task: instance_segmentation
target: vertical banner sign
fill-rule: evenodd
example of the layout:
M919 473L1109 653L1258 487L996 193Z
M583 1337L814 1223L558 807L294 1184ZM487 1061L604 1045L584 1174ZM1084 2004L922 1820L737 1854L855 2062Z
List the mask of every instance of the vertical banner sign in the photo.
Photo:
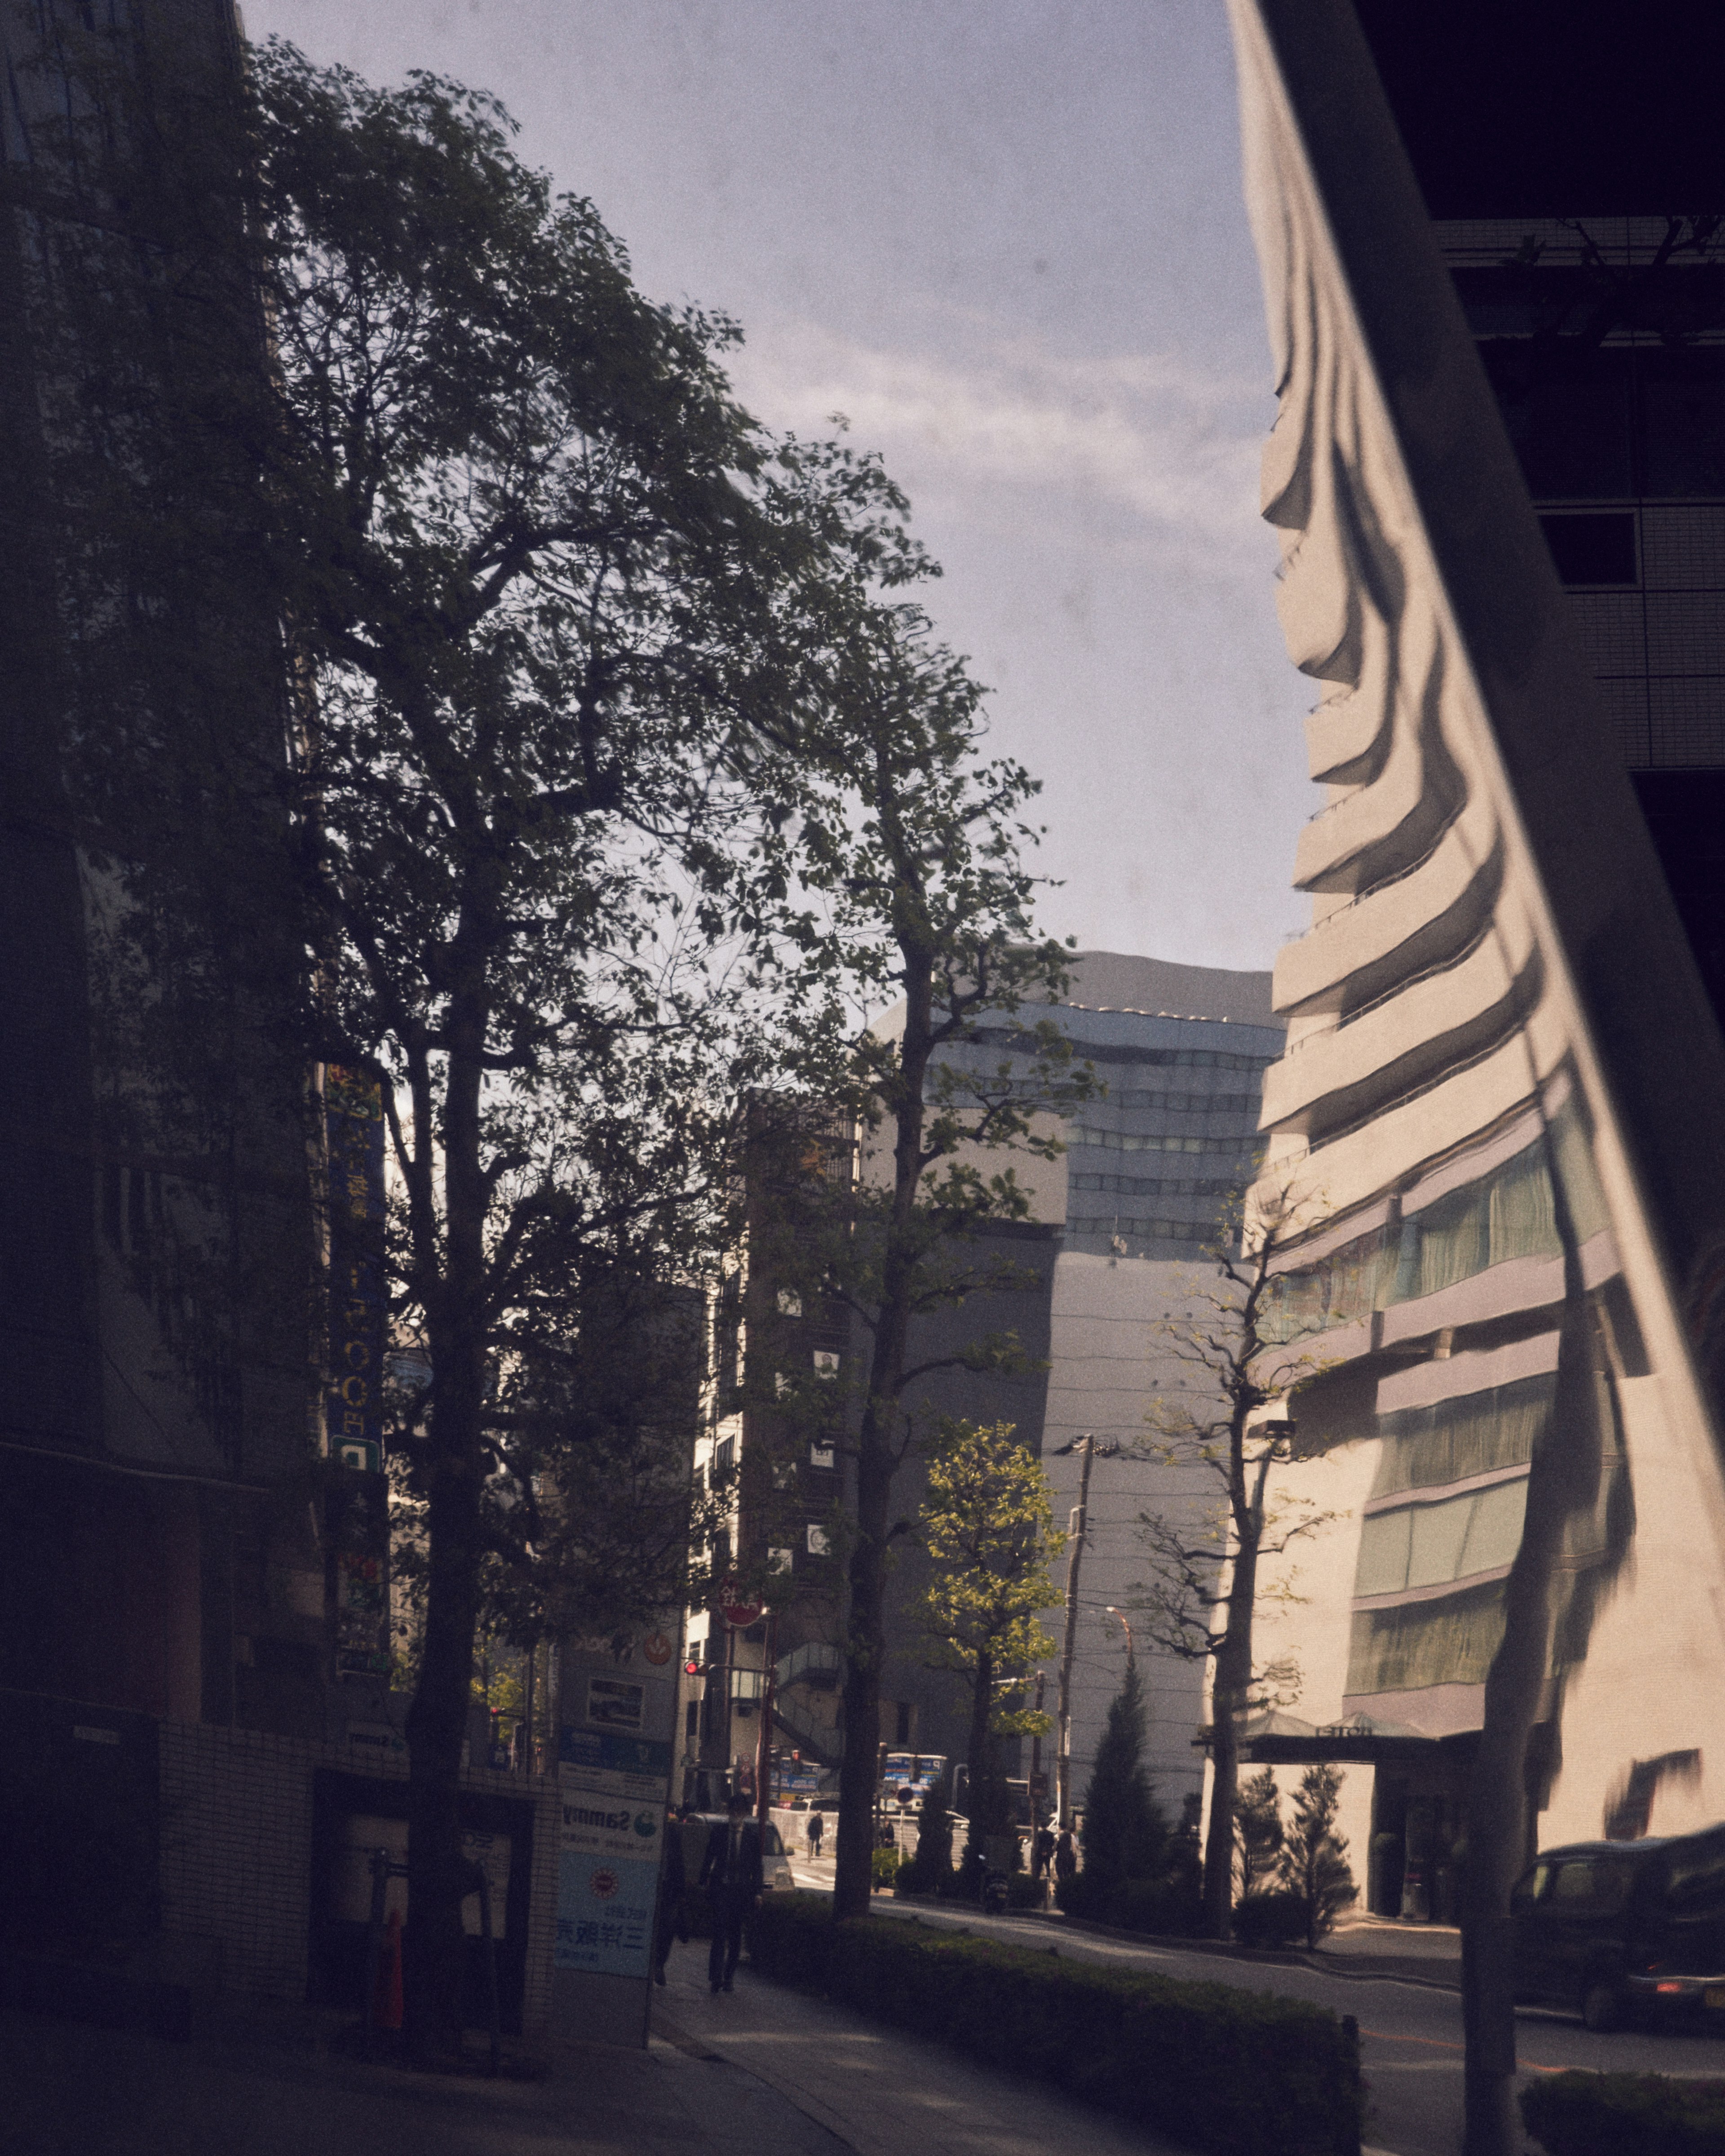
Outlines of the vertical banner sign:
M382 1380L384 1300L380 1258L384 1208L384 1134L380 1084L367 1074L331 1066L326 1073L326 1104L329 1171L330 1317L330 1379L326 1406L331 1455L367 1473L380 1471L382 1458Z
M565 1726L560 1732L561 1835L558 1900L553 1952L554 1967L644 1979L650 1973L654 1921L671 1761L670 1743L623 1733L614 1728L585 1730Z
M329 1455L354 1473L332 1502L337 1673L347 1677L387 1676L389 1668L387 1493L382 1484L383 1441L382 1385L385 1312L381 1249L384 1209L384 1134L380 1084L367 1074L331 1066L326 1072L326 1106L329 1172L330 1378L326 1400Z

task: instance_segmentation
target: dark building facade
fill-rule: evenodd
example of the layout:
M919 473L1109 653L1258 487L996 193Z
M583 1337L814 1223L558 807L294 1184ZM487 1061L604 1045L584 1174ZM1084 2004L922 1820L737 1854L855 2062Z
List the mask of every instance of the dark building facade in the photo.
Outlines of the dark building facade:
M1594 678L1716 1010L1725 1012L1725 21L1716 9L1663 3L1626 11L1467 6L1427 12L1362 0L1361 20L1571 608L1579 644Z

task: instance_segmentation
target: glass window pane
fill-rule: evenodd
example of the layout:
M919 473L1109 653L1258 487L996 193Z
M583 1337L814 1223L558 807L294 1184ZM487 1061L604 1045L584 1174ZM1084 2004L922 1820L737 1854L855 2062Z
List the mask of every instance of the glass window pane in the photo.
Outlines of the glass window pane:
M1448 1583L1460 1576L1461 1554L1475 1500L1471 1496L1413 1508L1408 1582L1411 1588Z
M1368 1516L1363 1524L1354 1591L1361 1596L1398 1592L1406 1585L1409 1541L1409 1512L1405 1510Z

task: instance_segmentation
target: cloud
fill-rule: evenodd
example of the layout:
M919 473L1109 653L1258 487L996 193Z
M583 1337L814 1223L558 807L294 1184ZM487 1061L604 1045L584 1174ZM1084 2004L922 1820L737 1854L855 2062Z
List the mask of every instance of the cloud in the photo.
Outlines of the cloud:
M933 485L947 495L985 488L1012 490L1051 510L1055 501L1111 506L1153 534L1178 536L1210 554L1248 552L1254 573L1262 573L1264 541L1256 517L1258 464L1268 417L1262 386L1201 372L1165 354L1071 359L1020 341L996 342L962 360L865 343L804 323L757 325L732 367L742 397L770 425L808 434L824 431L834 413L844 413L859 445L880 449L916 493Z

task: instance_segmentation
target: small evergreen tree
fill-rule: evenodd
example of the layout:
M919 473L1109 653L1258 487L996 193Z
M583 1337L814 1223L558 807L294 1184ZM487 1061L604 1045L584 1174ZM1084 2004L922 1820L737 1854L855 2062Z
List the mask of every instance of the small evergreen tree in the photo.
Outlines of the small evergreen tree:
M1287 1830L1281 1858L1281 1873L1286 1887L1301 1896L1307 1911L1307 1948L1314 1948L1333 1928L1337 1917L1357 1897L1347 1858L1348 1843L1334 1831L1342 1776L1332 1765L1312 1765L1303 1775L1294 1800L1293 1822Z
M911 1892L937 1893L952 1876L952 1820L947 1807L943 1782L937 1778L927 1789L919 1811L919 1830L916 1850L901 1872L900 1883Z
M1122 1688L1111 1705L1085 1798L1082 1836L1086 1901L1093 1907L1117 1895L1128 1881L1153 1877L1162 1869L1168 1845L1168 1826L1155 1803L1142 1761L1146 1719L1142 1684L1134 1662L1129 1661Z
M1284 1830L1280 1812L1279 1795L1272 1769L1266 1768L1241 1788L1237 1803L1235 1826L1240 1896L1263 1890L1273 1878L1284 1843Z

